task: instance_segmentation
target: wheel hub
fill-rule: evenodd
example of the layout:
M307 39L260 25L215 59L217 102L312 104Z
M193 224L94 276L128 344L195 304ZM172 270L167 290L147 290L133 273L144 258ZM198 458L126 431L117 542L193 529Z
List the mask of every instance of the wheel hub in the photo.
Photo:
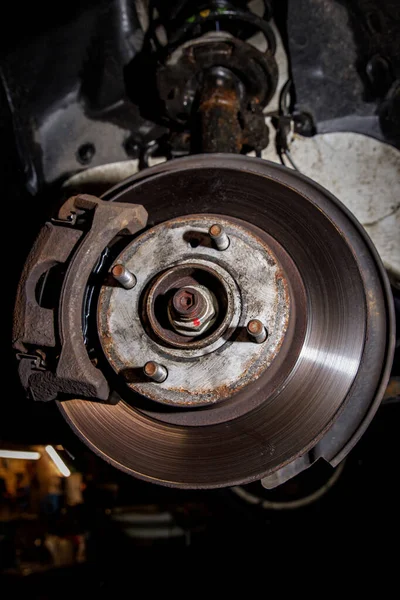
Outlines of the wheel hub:
M105 285L101 291L98 308L98 319L100 338L106 357L115 371L123 376L131 390L164 404L192 407L210 404L230 398L249 382L254 381L269 367L282 345L289 321L290 299L288 284L277 258L266 242L244 223L226 218L218 220L231 241L225 251L218 250L208 232L217 217L213 215L190 215L169 221L146 232L133 241L116 259L135 275L138 284L131 290ZM168 378L160 385L142 376L141 369L148 360L162 364L168 371ZM262 322L269 334L263 344L256 343L246 330L247 323L256 318ZM176 311L182 312L178 323Z

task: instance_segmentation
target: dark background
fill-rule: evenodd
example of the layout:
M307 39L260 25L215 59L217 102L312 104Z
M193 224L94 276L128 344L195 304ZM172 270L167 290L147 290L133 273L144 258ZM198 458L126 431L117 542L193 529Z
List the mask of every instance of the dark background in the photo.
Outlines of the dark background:
M394 553L400 532L399 515L400 403L393 401L384 403L364 437L352 452L336 485L318 501L298 510L266 510L243 502L230 490L191 492L171 490L136 481L108 466L87 450L75 437L59 415L55 404L35 403L25 398L18 379L16 361L11 349L12 314L16 288L24 261L39 229L57 200L59 183L71 173L71 163L77 149L67 133L53 132L56 152L71 153L71 161L49 182L42 160L44 151L35 141L35 133L74 86L85 81L85 107L101 123L106 118L98 106L99 97L105 106L113 100L88 92L85 75L89 66L105 60L108 86L111 81L114 94L126 95L123 80L111 43L103 45L101 40L113 40L109 25L113 2L72 2L52 4L41 2L9 6L2 19L0 40L2 73L8 84L0 87L0 129L3 243L3 367L0 430L1 445L61 444L69 451L71 464L86 477L85 504L72 515L43 521L40 527L59 532L90 531L86 564L23 576L13 569L15 547L31 534L24 519L1 524L0 540L13 540L13 548L1 546L0 571L5 570L4 585L12 585L14 591L45 598L75 593L78 585L81 592L109 594L132 577L150 571L149 561L174 581L181 566L205 568L208 554L261 555L270 566L284 556L291 557L338 548L347 560L391 547ZM350 2L300 0L275 6L276 19L290 54L297 109L310 112L320 131L339 130L352 124L351 130L372 132L385 109L390 118L376 136L398 145L398 114L392 105L400 68L400 10L398 1L361 0ZM145 541L127 536L125 527L115 523L113 510L124 507L170 513L187 534L173 539ZM297 479L277 494L263 492L260 485L255 491L268 497L288 500L305 495L328 476L318 471ZM157 123L146 128L137 108L132 106L117 118L128 136L140 130L140 139L160 133ZM163 587L162 575L149 581L149 592ZM312 79L319 63L323 63L325 81ZM90 69L95 89L102 90L95 70ZM375 69L366 67L376 55L382 58ZM125 148L117 148L121 158L129 158ZM399 375L398 349L393 374Z

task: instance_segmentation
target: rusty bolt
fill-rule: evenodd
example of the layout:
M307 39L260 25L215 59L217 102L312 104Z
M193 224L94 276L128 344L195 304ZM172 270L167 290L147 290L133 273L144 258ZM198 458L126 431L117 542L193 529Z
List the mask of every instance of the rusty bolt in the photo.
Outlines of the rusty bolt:
M222 226L218 224L213 224L209 230L209 234L211 238L215 244L218 250L222 251L227 249L230 245L230 241Z
M266 340L268 335L265 327L261 321L257 319L252 319L254 320L250 320L247 326L247 331L250 338L257 343L262 343Z
M193 337L199 336L212 326L217 316L218 303L214 295L205 286L199 285L194 286L187 286L182 288L176 292L170 302L168 309L168 314L169 320L174 329L182 335Z
M113 266L113 267L111 272L114 278L126 289L134 288L137 282L136 277L125 267L121 264L117 264Z
M168 375L168 370L162 365L158 363L153 361L148 361L145 365L143 370L145 375L150 379L158 383L162 383L167 379Z
M199 318L204 310L204 306L205 302L203 297L195 287L184 287L176 292L172 299L172 306L175 319L178 320L187 321L192 319Z

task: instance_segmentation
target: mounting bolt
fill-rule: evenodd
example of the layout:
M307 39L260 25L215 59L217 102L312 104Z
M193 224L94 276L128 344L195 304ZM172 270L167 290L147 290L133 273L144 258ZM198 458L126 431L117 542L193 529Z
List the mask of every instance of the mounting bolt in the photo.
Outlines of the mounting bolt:
M126 289L130 289L136 286L137 280L134 274L132 273L125 267L121 264L117 264L113 266L111 272L113 277Z
M256 319L252 319L254 320L250 320L247 326L247 331L250 338L257 343L262 343L266 340L268 335L267 331L265 327L260 320Z
M167 379L168 375L168 370L162 365L153 361L151 361L146 363L143 370L145 375L150 379L158 383L162 383Z
M218 224L213 224L209 229L209 234L211 238L215 244L218 250L222 251L227 249L230 245L230 241L222 226Z

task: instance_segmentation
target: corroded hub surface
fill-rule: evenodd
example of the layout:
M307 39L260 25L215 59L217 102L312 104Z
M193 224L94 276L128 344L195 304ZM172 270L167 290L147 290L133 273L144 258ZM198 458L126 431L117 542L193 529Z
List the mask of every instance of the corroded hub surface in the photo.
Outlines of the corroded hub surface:
M233 305L230 292L223 278L212 268L205 265L184 263L167 269L156 276L145 293L143 299L143 305L144 319L149 325L151 335L155 336L158 342L168 346L191 349L207 346L222 336L233 318Z
M210 404L230 397L251 381L255 381L268 368L280 349L288 326L290 307L288 284L276 257L261 238L247 228L245 223L217 217L230 239L229 247L222 253L215 246L208 233L209 229L216 221L215 215L195 215L169 221L153 228L140 236L122 252L116 261L135 273L137 284L134 289L128 290L112 286L104 286L100 295L98 315L99 330L104 352L115 371L122 375L131 389L158 402L174 405L195 406ZM149 361L160 362L168 369L168 378L160 383L146 380L142 375L143 366ZM269 334L265 343L256 344L249 338L246 328L248 321L258 318L265 325Z

